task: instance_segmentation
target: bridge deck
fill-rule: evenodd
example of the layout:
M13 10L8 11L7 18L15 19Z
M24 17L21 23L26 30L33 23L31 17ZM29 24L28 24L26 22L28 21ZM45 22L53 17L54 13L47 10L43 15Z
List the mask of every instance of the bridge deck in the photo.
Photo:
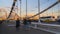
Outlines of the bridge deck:
M8 26L5 24L0 24L0 34L55 34L53 33L52 33L40 30L32 29L32 28L28 31L27 31L23 29L22 30L22 26L19 30L16 30L16 28L12 26Z

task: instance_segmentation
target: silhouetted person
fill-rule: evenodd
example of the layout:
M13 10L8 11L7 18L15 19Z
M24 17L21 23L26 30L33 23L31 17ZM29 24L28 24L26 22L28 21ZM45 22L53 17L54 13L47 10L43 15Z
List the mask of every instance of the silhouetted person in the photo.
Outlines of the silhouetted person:
M0 24L2 24L2 22L4 21L0 20Z
M25 25L27 25L27 20L25 18L23 21L24 26Z
M16 24L16 28L19 28L20 26L20 21L17 17Z
M31 20L29 19L27 20L29 25L31 24Z
M27 20L28 25L27 23L28 26L28 30L32 29L29 27L31 25L31 21L32 20L28 19Z
M58 24L60 24L60 18L58 21Z
M27 30L28 26L27 19L24 18L23 22L24 26L24 29Z

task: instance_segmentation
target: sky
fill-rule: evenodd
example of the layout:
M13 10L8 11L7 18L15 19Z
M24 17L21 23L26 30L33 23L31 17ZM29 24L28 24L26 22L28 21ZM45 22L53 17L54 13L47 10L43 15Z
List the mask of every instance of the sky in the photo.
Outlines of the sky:
M27 5L28 9L27 7L28 13L29 14L37 14L38 12L38 0L27 0ZM40 11L42 11L57 1L58 0L40 0ZM0 0L0 8L4 7L3 8L11 7L13 2L13 0ZM60 8L60 2L59 4L55 6L47 11L43 13L45 15L46 13L46 15L52 12L55 12L53 13L57 14L56 11L57 13ZM21 5L22 5L21 10L22 11L21 14L24 15L26 14L26 0L22 0L22 4ZM19 9L20 7L20 3L19 0L18 0L16 4L16 6L18 6ZM20 10L18 12L18 14L20 14ZM19 4L17 4L17 3L18 3Z

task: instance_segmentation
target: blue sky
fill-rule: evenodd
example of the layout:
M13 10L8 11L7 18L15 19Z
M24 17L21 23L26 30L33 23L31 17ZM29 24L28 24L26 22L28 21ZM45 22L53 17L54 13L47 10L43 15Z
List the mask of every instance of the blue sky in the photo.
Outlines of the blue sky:
M10 7L12 4L13 0L0 0L0 7Z
M38 6L38 0L28 0L27 7L28 5L28 14L31 14L29 13L34 14L38 13L38 8L37 10ZM42 11L57 1L58 0L40 0L40 11ZM13 0L0 0L0 7L11 7L12 6ZM22 14L25 15L25 12L26 8L25 10L26 6L26 0L22 0ZM48 13L53 11L54 9L55 13L58 9L59 7L60 9L60 7L57 6L60 6L59 3L58 5L54 7L47 11L50 11ZM20 7L19 4L20 6L19 0L18 1L19 6L18 4L19 8ZM53 9L53 10L52 11L52 9Z

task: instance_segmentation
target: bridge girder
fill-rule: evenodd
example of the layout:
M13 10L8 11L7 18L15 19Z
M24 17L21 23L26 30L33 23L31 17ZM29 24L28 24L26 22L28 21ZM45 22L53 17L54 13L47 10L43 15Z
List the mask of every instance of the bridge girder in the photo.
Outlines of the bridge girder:
M39 13L38 13L31 17L28 18L30 18L34 17L48 10L60 2L60 0L57 1L57 2L47 8ZM7 19L9 18L15 6L17 0L13 0L15 1L13 2L11 10L9 15ZM21 1L22 0L20 0L20 1Z
M13 10L17 1L18 0L14 0L12 6L9 16L8 15L7 19L10 17Z
M56 2L44 10L28 18L32 18L38 15L43 13L53 7L59 3L60 3L60 0Z

